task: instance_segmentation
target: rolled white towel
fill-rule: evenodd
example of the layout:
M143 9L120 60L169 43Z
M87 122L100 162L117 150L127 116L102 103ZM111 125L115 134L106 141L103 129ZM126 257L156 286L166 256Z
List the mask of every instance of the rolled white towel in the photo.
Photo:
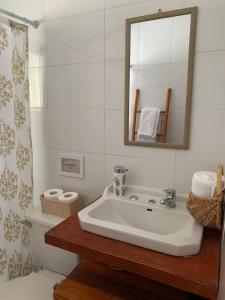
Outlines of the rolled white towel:
M72 201L78 197L80 195L76 192L66 192L58 196L58 200L64 202L68 202Z
M194 173L192 180L192 186L191 190L193 194L199 197L204 198L213 197L214 195L215 189L217 182L217 174L213 172L205 171L202 171ZM223 184L224 182L224 176L223 178Z
M50 189L44 192L44 197L47 199L58 199L59 196L63 194L63 190L61 189Z

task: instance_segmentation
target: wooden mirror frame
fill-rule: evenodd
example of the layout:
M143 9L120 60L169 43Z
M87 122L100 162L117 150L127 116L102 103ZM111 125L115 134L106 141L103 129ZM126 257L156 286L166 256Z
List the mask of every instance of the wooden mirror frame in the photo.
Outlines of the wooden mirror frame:
M194 68L195 48L196 31L197 15L197 7L188 8L170 11L164 12L160 11L157 13L139 17L131 18L126 20L126 37L125 70L125 101L124 124L124 144L127 145L139 146L152 147L164 148L177 149L182 149L186 150L189 149L190 130L191 118L192 97L193 81ZM183 144L156 143L149 142L135 141L129 141L129 114L130 80L130 55L131 33L131 25L135 23L139 23L153 20L184 15L188 14L192 15L191 16L190 37L189 44L188 67L186 98L185 120L184 137Z

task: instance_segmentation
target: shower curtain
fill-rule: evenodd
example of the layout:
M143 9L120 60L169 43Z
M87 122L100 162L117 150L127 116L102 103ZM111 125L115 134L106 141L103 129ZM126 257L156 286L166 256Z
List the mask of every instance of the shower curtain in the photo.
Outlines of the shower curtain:
M0 18L0 282L4 281L28 274L32 271L32 259L30 251L30 245L29 228L21 222L24 218L24 211L32 205L32 152L29 107L29 89L28 66L28 27L3 18Z

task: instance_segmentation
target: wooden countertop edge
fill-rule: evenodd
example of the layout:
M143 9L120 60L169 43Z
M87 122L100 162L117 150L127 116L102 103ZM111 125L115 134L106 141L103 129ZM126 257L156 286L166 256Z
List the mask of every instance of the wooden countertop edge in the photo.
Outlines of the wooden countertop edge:
M45 242L50 245L58 247L65 250L79 254L87 258L97 261L101 263L110 264L118 266L126 270L156 281L176 288L188 292L193 293L197 295L211 299L217 299L218 284L212 283L205 283L196 281L196 278L192 280L191 275L188 279L186 276L181 276L175 273L169 272L158 268L147 266L143 264L137 263L121 257L119 259L118 257L108 253L99 251L88 246L75 244L62 238L56 237L50 230L45 236Z

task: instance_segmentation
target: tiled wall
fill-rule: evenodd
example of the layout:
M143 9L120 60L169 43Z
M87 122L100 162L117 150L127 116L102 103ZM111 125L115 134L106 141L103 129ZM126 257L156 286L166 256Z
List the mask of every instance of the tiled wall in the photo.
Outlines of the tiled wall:
M0 6L31 18L46 19L38 30L30 29L30 70L32 101L31 106L34 152L35 201L37 202L38 194L47 187L58 186L81 191L87 199L92 199L99 195L111 180L113 166L118 163L126 165L129 170L128 183L160 188L175 187L179 193L189 192L192 173L197 170L208 169L213 171L218 162L225 163L225 136L224 131L225 109L225 36L223 32L225 25L225 0L88 0L20 0L16 2L12 0L0 0ZM190 151L186 151L124 146L123 141L124 74L125 18L152 13L159 9L166 10L182 8L191 6L199 6L195 71ZM78 179L60 176L56 167L58 154L60 151L80 152L85 154L85 179Z
M225 137L224 132L225 108L225 87L224 83L225 71L225 37L223 33L225 22L225 0L153 0L149 1L115 0L75 1L69 0L63 1L45 0L45 8L47 40L45 52L45 79L48 107L48 123L50 142L50 154L51 164L50 173L51 185L80 190L88 199L92 199L101 193L106 185L111 182L112 169L115 164L125 164L129 170L128 183L160 188L175 187L179 193L189 192L192 173L197 170L208 169L213 171L218 162L225 163ZM182 151L126 146L123 143L124 72L125 18L152 13L159 9L168 10L194 6L199 7L196 60L193 99L192 125L191 132L191 147L189 151ZM57 159L58 153L62 151L81 152L85 154L85 179L78 179L62 177L57 172Z

